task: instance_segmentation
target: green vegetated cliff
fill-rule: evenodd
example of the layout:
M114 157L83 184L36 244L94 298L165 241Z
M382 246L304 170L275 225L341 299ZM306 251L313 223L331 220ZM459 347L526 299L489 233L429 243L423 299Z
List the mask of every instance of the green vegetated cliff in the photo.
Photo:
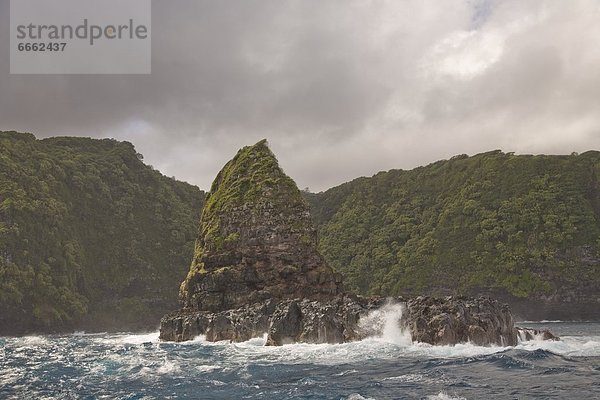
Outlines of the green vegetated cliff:
M390 295L449 294L491 294L509 301L523 315L541 318L599 318L600 305L600 151L566 156L519 156L496 151L469 157L465 155L411 170L382 172L370 178L360 178L318 194L305 193L320 235L320 249L329 264L344 275L346 288L364 294ZM38 140L31 134L0 131L0 334L78 329L103 330L147 329L156 326L161 315L177 307L177 289L188 271L193 252L204 195L197 187L165 177L143 162L131 143L105 139L61 137ZM253 152L241 151L235 160L236 172L225 166L211 191L220 194L208 199L204 230L220 230L219 222L210 217L211 211L239 207L233 200L255 196L272 185L294 183L284 175L276 182L240 178L240 170L272 170L271 157L258 157L265 165L252 165ZM217 249L239 240L235 235L227 235L207 247ZM550 305L540 311L534 304ZM257 150L268 149L258 142ZM236 184L219 186L231 180Z
M551 316L562 318L600 318L600 152L594 151L566 156L518 155L494 151L470 157L463 155L408 171L394 170L379 173L371 178L360 178L318 194L307 194L320 235L320 249L330 264L344 275L346 287L360 293L381 295L456 294L492 294L510 302L519 314L536 317Z
M219 171L205 199L205 205L202 211L193 260L188 274L181 286L180 295L182 306L186 309L216 312L233 309L260 302L294 298L329 299L341 293L340 276L335 274L317 250L317 234L310 215L309 205L294 182L280 167L277 159L264 139L253 145L244 147Z
M206 204L202 211L199 230L199 240L197 241L191 271L198 270L204 270L202 259L208 252L218 253L238 246L239 232L232 228L230 232L223 233L223 215L229 215L240 210L246 215L251 215L251 208L265 209L276 207L286 208L302 207L306 204L294 181L283 172L279 166L277 160L269 148L265 138L254 145L240 149L234 158L227 163L216 177L209 192L206 197ZM311 224L310 219L295 222L298 224ZM302 225L295 228L302 229L309 229Z
M38 140L31 134L12 132L0 132L0 333L13 333L77 329L124 330L157 327L160 316L177 305L177 287L187 272L197 231L197 222L204 195L197 187L165 177L143 162L131 143L105 139L101 140L70 137L60 137Z

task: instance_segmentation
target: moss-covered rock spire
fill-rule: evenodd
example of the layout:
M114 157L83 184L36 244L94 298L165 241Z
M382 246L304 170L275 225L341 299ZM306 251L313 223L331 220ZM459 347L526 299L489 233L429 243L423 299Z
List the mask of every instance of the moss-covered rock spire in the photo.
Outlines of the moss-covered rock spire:
M180 297L184 307L202 310L218 311L272 298L278 299L300 297L317 298L330 297L341 292L340 278L333 273L317 250L317 236L310 217L309 209L294 181L284 173L268 146L267 141L263 139L254 145L242 148L220 171L213 183L201 214L200 227L190 271L181 286Z

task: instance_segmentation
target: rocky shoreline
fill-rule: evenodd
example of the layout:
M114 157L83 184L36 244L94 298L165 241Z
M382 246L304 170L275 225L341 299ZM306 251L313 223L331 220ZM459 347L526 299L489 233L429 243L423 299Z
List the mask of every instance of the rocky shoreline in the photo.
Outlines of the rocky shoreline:
M516 330L509 307L491 298L446 297L440 298L422 296L410 299L365 298L344 292L342 277L331 269L317 249L317 237L307 204L293 180L282 171L264 139L254 145L243 148L219 172L207 196L201 216L199 233L190 270L180 289L181 310L164 316L161 321L160 338L166 341L187 341L204 334L208 341L228 340L238 342L267 334L266 345L281 345L291 343L342 343L379 335L388 328L409 333L411 340L436 345L449 345L466 342L482 345L513 346L520 337L534 336L539 333Z
M442 298L428 297L384 299L345 295L326 302L306 299L290 299L277 302L272 300L220 312L182 310L166 315L161 321L160 340L177 342L191 340L200 335L205 335L206 340L241 342L267 334L266 345L280 345L292 343L344 343L382 335L385 322L381 317L373 317L373 313L391 305L400 305L402 311L390 316L397 329L409 332L412 341L438 345L449 345L468 342L479 345L515 346L519 340L546 339L557 339L551 332L515 327L510 311L507 306L489 298L446 297Z

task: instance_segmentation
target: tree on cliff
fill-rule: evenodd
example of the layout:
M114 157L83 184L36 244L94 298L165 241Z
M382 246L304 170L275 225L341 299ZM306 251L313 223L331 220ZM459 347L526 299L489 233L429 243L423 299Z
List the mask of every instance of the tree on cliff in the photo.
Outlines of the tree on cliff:
M380 173L370 178L360 178L322 193L305 195L311 203L320 238L320 249L332 266L344 275L346 285L359 293L389 295L472 293L495 291L507 293L516 298L538 298L545 295L569 297L575 302L580 300L593 301L600 283L600 152L591 151L579 155L559 156L521 156L494 151L470 157L460 156L409 171L395 170Z
M38 140L33 135L14 132L0 132L0 332L5 333L62 330L71 328L120 329L148 328L154 326L159 316L176 304L176 291L169 286L176 286L185 275L186 265L191 256L198 212L204 196L196 187L167 178L143 163L131 143L105 139L101 140L62 137Z

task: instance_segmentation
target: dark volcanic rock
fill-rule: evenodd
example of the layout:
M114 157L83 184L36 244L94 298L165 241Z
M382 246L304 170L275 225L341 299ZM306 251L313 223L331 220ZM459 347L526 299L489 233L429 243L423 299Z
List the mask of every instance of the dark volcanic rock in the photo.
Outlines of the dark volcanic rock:
M266 345L279 345L296 342L313 343L342 343L364 338L366 334L363 328L359 325L360 317L381 305L381 301L354 296L342 296L330 301L293 300L281 302L271 317Z
M517 344L517 336L514 330L514 324L512 316L507 306L489 298L482 297L478 298L452 297L441 298L427 297L418 297L408 301L407 306L408 315L407 319L413 340L427 343L444 345L465 342L471 342L478 345L488 345L492 344L510 346Z
M236 342L245 341L262 335L268 331L271 316L275 309L275 302L269 300L263 303L259 303L217 313L206 311L183 310L164 316L161 321L160 336L161 340L176 341L183 341L190 340L200 335L205 335L207 340L212 341L228 340Z
M514 328L511 314L507 307L490 298L476 298L450 297L443 298L421 297L404 302L401 298L387 300L379 298L364 298L359 296L343 295L330 300L290 299L277 301L271 300L217 313L185 310L165 316L161 322L161 339L179 341L189 340L203 333L209 341L228 340L237 342L268 334L266 345L279 345L298 342L311 343L342 343L382 334L388 323L396 324L391 327L399 332L403 329L409 332L412 340L437 345L447 345L465 342L471 342L478 345L516 345L518 337L524 340L553 338L550 333L518 328ZM402 304L402 312L386 317L386 305Z
M190 340L199 335L205 335L208 341L230 340L236 342L248 340L268 333L267 345L280 345L295 342L318 343L341 343L359 339L367 336L358 325L360 316L382 305L381 299L367 299L357 296L339 296L328 301L304 299L274 301L270 300L260 303L220 312L182 310L165 316L161 321L161 329L160 336L162 340L181 341Z
M469 342L479 345L491 345L512 346L517 344L517 332L514 327L511 313L507 306L489 298L444 297L446 298L420 297L406 301L400 298L385 300L380 298L368 299L355 297L340 297L337 301L329 302L307 301L289 301L280 303L272 316L268 332L267 345L278 345L294 342L327 343L341 343L382 334L386 323L395 323L398 331L402 329L408 330L413 341L441 345ZM390 319L384 315L374 318L371 312L384 309L385 304L403 304L402 310ZM527 334L537 334L537 338L551 338L548 332L528 332ZM364 320L367 324L361 324Z
M201 215L200 230L190 271L180 289L180 299L184 308L217 312L271 299L288 299L295 298L328 299L341 293L341 276L334 273L317 250L316 231L311 220L308 206L294 182L281 170L275 157L264 140L254 145L243 148L219 173L212 186Z
M545 330L540 330L529 328L516 327L515 331L520 341L541 340L560 340L560 338L551 333L549 330L543 329Z
M452 344L469 341L482 345L514 345L518 339L509 308L487 298L470 299L457 297L437 298L421 297L407 301L400 299L392 300L404 304L403 311L397 306L388 312L385 299L343 294L340 275L334 273L317 250L317 239L307 206L294 182L281 169L264 140L255 145L243 148L218 174L205 201L200 223L200 229L190 270L180 289L181 311L162 317L160 336L161 340L182 341L204 334L209 341L229 340L241 342L267 333L267 345L279 345L296 342L319 343L340 343L382 334L384 330L408 329L413 340L434 344Z

